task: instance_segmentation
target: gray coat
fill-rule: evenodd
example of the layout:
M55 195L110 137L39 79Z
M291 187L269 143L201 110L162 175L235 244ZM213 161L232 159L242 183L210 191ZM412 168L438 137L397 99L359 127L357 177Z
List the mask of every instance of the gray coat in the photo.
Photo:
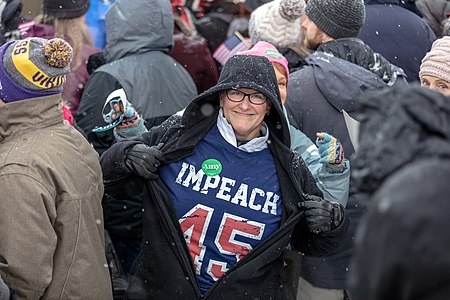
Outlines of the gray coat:
M128 98L133 104L137 111L141 113L145 119L163 116L167 117L184 108L191 99L195 97L197 93L195 84L186 70L167 54L173 43L173 20L171 7L168 1L153 0L149 1L135 0L133 1L118 1L111 7L106 15L107 44L105 50L105 59L109 63L99 68L96 72L105 72L116 78L124 89Z
M105 101L111 92L120 88L124 89L128 99L145 120L146 127L150 128L161 123L167 118L178 111L182 110L197 94L195 83L187 71L178 63L168 55L173 43L173 18L170 2L161 0L118 0L110 8L105 16L107 35L107 41L104 55L107 63L96 70L91 76L85 87L76 118L78 125L86 132L89 141L100 154L111 146L115 142L111 131L92 133L93 127L106 125L102 115L102 109Z

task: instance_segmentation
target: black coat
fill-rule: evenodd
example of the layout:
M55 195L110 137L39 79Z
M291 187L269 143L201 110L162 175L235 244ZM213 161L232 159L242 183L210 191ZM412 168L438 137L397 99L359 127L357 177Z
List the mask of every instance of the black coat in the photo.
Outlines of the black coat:
M274 158L283 196L283 206L281 226L272 236L264 241L216 282L202 299L282 299L279 276L282 266L282 253L289 243L302 252L315 255L326 254L338 245L346 231L347 221L333 231L316 234L309 232L304 224L298 204L303 198L302 193L322 195L302 159L289 149L290 141L288 126L282 111L275 74L271 65L265 58L253 56L234 56L227 62L217 85L194 99L189 105L181 118L174 116L142 137L140 141L150 145L164 143L163 152L167 163L176 161L193 153L197 144L216 123L219 106L218 92L234 87L245 87L254 89L264 93L272 104L270 114L264 119L269 129L269 148ZM144 224L143 241L141 251L133 267L128 294L128 299L200 299L201 295L194 271L194 267L170 198L163 182L159 179L144 183ZM124 166L124 154L128 148L139 141L129 141L115 144L102 157L106 188L127 177L128 172ZM204 115L205 107L212 108L211 113Z
M450 247L449 219L448 214L450 207L450 186L447 181L450 175L450 99L433 91L417 87L413 89L408 89L373 95L362 102L363 121L360 134L361 146L360 151L354 161L352 175L360 191L372 196L369 201L369 212L358 233L357 247L350 276L351 298L357 300L414 299L437 300L450 298L450 257L447 252Z
M401 3L406 1L379 0L366 1L366 15L365 22L360 31L358 37L362 40L374 50L382 55L393 64L403 69L407 77L408 82L419 81L419 71L421 62L426 53L430 50L436 36L428 24L416 14L405 8L401 7Z

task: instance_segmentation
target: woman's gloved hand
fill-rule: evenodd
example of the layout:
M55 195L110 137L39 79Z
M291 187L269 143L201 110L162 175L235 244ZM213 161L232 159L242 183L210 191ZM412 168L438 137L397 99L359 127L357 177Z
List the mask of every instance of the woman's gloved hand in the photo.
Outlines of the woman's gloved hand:
M329 134L324 132L315 134L317 135L316 143L319 152L320 158L319 162L328 166L332 168L341 167L343 166L345 162L344 157L344 153L342 145L336 138Z
M344 210L342 205L336 202L331 202L317 196L304 194L305 200L299 203L299 206L302 211L304 211L304 219L306 224L311 232L315 233L326 232L330 231L338 227L342 222L344 218Z
M164 158L161 149L163 145L162 142L156 146L149 146L142 143L133 145L126 153L125 156L125 164L128 170L133 173L150 180L154 180L158 178L158 169L164 160Z

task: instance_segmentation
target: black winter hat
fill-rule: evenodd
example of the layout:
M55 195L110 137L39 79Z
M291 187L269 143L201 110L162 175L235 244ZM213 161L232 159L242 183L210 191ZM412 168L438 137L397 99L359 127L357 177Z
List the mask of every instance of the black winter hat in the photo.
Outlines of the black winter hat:
M42 9L44 14L50 16L61 19L70 19L79 17L85 14L88 10L90 6L90 0L44 0L43 2Z
M365 17L365 8L363 0L309 0L306 6L305 11L306 15L314 22L319 29L334 39L343 38L356 37L364 23Z

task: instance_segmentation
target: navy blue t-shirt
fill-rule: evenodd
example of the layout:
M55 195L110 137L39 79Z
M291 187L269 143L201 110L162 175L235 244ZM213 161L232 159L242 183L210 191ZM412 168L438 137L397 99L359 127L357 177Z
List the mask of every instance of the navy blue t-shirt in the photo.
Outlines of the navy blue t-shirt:
M228 143L222 136L215 125L197 146L193 154L179 161L166 165L160 169L160 176L167 186L170 196L173 201L181 227L193 261L201 291L203 295L225 272L231 268L250 251L279 228L281 219L282 201L278 177L273 159L269 149L249 153L236 148Z

